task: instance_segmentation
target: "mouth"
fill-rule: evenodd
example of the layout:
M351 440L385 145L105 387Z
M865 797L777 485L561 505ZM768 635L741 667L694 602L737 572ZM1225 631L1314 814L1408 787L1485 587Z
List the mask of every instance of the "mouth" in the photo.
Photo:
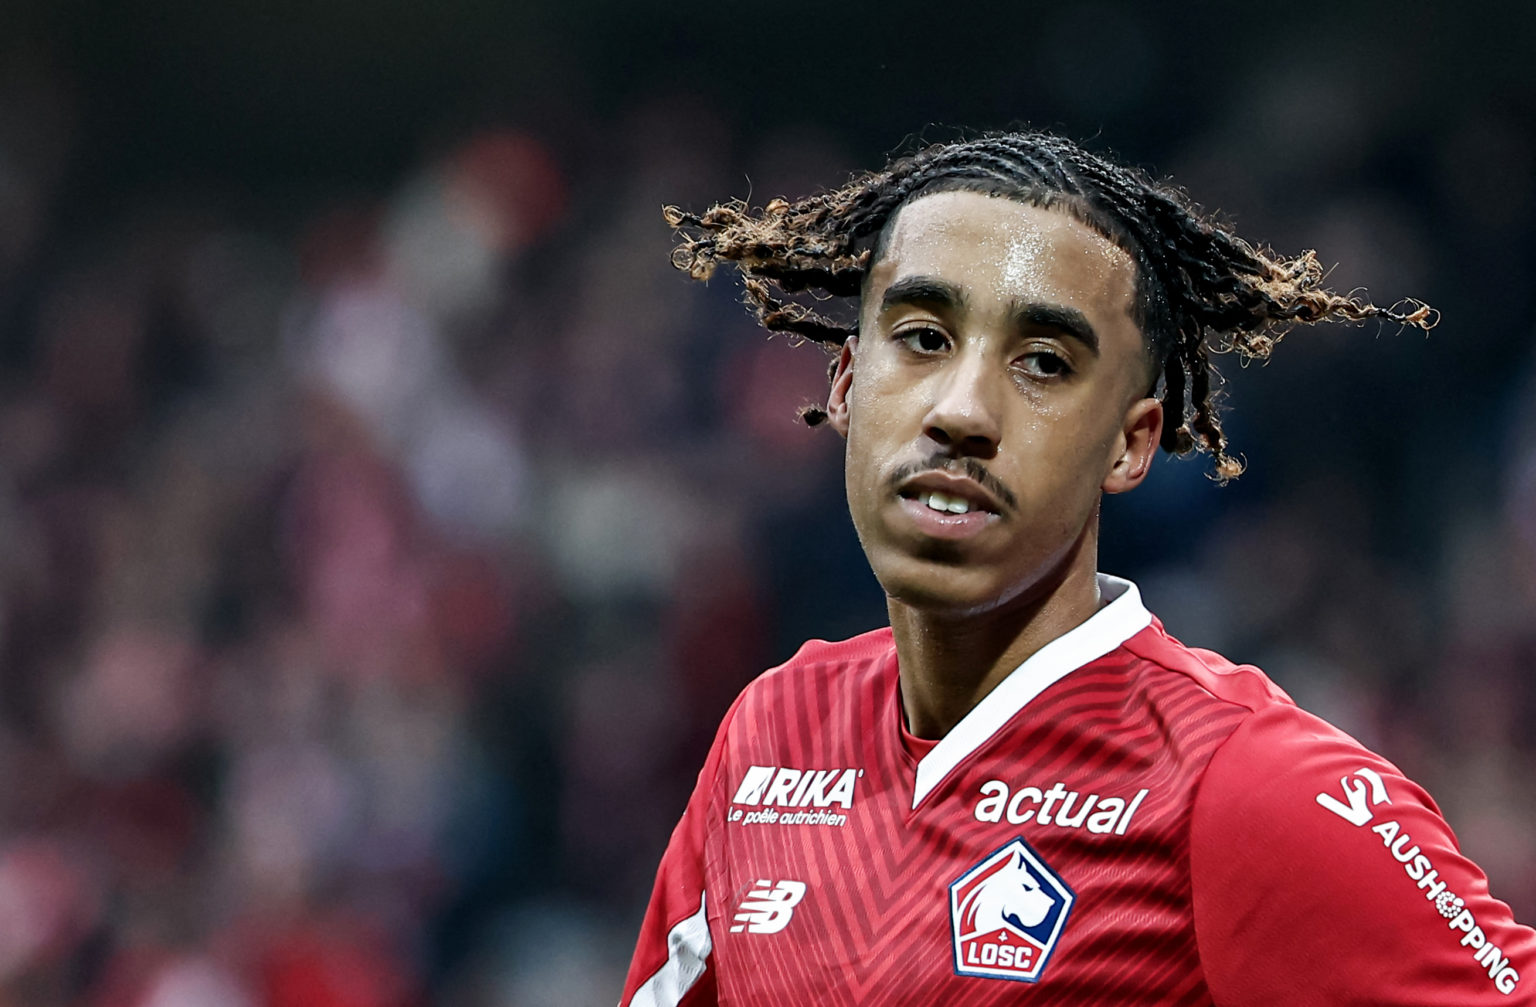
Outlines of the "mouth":
M897 494L902 500L913 502L938 515L963 515L978 512L999 517L1003 509L998 499L975 479L942 471L929 471L905 481L898 487Z
M928 471L901 484L897 491L899 506L913 530L929 540L959 540L978 535L1001 519L1001 504L976 480L942 471Z
M974 509L983 509L974 506L972 502L962 497L946 495L936 491L920 492L913 497L902 493L902 498L912 500L939 514L965 514L970 512Z

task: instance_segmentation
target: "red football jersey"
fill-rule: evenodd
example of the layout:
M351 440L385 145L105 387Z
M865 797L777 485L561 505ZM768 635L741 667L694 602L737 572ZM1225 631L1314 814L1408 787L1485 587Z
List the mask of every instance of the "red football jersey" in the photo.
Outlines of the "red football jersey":
M728 713L663 860L626 984L621 1007L693 1005L1170 1004L1419 1004L1536 1003L1536 936L1489 894L1485 875L1464 856L1431 798L1385 760L1298 707L1259 671L1181 644L1166 633L1128 582L1100 577L1105 604L1089 620L1031 656L936 744L918 742L904 731L894 645L888 628L839 643L814 642L749 686Z

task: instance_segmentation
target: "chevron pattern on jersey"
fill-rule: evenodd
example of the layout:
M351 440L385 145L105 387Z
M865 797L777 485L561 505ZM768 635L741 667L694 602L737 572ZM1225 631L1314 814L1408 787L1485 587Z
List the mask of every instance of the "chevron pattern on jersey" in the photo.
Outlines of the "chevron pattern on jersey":
M964 1002L968 1005L1123 1003L1196 1005L1210 1003L1193 943L1186 841L1193 792L1210 755L1250 711L1209 691L1198 680L1121 647L1054 682L976 748L912 810L917 761L902 744L896 658L888 630L821 648L755 682L732 723L709 816L706 873L720 1003L751 1007L788 1004L911 1005ZM956 974L949 885L1014 838L1022 838L1076 894L1076 903L1037 983ZM782 881L806 886L783 928L773 933L731 932L741 904ZM820 771L822 781L850 768L857 771L850 802L829 805L829 821L799 825L790 817L814 792L780 771ZM1138 649L1179 647L1154 626L1137 635ZM759 803L732 804L748 773L767 783L746 795ZM1142 790L1146 792L1128 817L1124 811Z

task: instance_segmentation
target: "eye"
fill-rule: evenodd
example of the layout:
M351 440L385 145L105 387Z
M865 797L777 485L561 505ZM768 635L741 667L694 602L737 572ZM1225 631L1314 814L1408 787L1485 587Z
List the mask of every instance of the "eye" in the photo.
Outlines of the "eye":
M1072 368L1065 358L1051 350L1037 349L1025 354L1020 358L1022 369L1031 377L1045 379L1065 376L1072 374Z
M942 352L949 345L949 338L940 330L931 326L920 326L907 329L897 335L898 339L915 352L926 355Z

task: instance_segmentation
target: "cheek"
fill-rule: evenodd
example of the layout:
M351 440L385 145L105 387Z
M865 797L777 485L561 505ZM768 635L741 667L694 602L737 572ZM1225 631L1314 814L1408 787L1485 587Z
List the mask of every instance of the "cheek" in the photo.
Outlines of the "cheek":
M878 475L881 457L885 450L882 446L882 419L877 410L869 408L859 388L849 393L849 422L844 447L844 470L848 499L856 513L860 503L869 497L872 491L871 484Z
M1080 462L1082 453L1088 441L1098 436L1092 412L1083 401L1045 395L1030 395L1026 393L1018 404L1008 428L1018 448L1039 462L1045 462L1059 468L1072 468L1074 459Z
M1092 504L1104 476L1103 470L1118 436L1118 417L1111 418L1088 402L1032 402L1029 408L1022 409L1009 430L1014 438L1014 450L1003 452L1018 457L1021 470L1014 476L1020 496L1031 500L1043 511L1060 513L1064 519Z
M849 436L850 458L856 442L872 446L887 437L899 434L903 426L909 423L921 400L921 388L911 382L900 382L894 368L881 359L861 360L853 384L848 393L850 416Z

